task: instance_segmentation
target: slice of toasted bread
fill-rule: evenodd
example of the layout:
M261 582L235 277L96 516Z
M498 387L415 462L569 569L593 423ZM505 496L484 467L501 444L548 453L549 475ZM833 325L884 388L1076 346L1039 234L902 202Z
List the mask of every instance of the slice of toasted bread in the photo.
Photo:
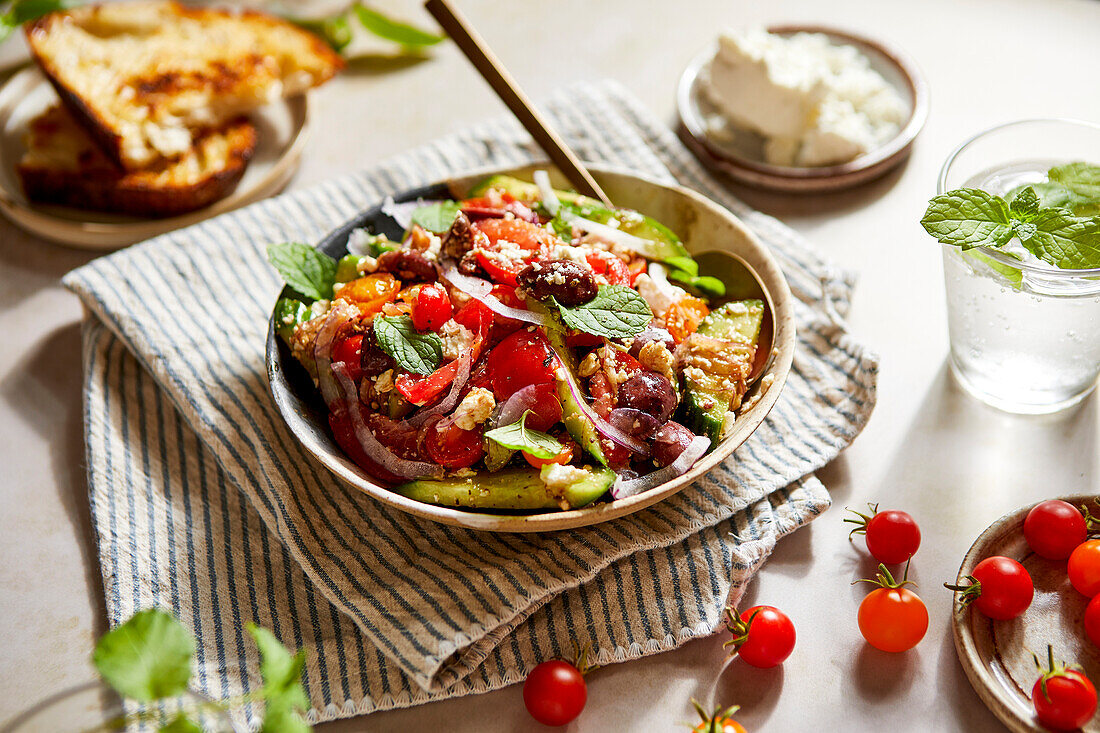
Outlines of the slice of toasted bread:
M56 105L32 120L27 135L27 150L16 167L27 197L33 201L146 217L173 216L203 207L230 194L237 186L257 143L257 131L244 117L199 137L194 147L177 159L160 162L142 171L125 171L99 149L66 108Z
M343 65L342 59L317 37L285 21L256 12L190 8L168 0L143 0L88 6L48 15L27 26L26 33L33 56L78 120L111 158L128 170L143 169L159 159L180 156L192 147L196 131L217 127L235 117L278 98L296 95L331 78Z

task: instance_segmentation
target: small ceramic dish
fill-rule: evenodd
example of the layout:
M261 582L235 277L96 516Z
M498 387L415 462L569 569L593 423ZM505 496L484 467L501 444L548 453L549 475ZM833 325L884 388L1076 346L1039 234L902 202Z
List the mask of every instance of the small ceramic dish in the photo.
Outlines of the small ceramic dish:
M841 190L875 179L902 163L910 153L913 142L924 124L928 113L928 87L915 63L903 52L887 44L837 29L813 25L778 25L767 28L770 33L786 36L801 32L825 34L833 43L853 46L869 59L871 67L896 89L908 106L909 116L899 133L885 144L846 163L820 167L779 166L766 163L763 157L763 139L755 133L727 124L728 135L720 139L710 131L707 120L722 116L701 90L705 72L715 55L716 45L711 45L692 60L681 76L677 94L677 106L681 122L680 133L685 142L706 165L748 185L782 192L803 193Z
M344 455L329 433L326 409L311 379L276 335L273 322L267 338L267 369L273 397L290 430L308 452L345 484L391 506L429 520L474 529L505 532L529 532L567 529L599 523L635 512L674 494L726 459L762 422L780 395L791 367L795 345L792 296L776 260L738 218L719 205L688 189L662 184L637 175L590 166L591 172L613 201L651 216L677 233L693 254L711 250L727 250L739 256L757 273L769 296L775 328L772 357L762 377L746 395L747 409L743 409L721 442L682 476L638 495L611 501L601 501L580 509L526 514L493 513L437 506L409 499L382 486ZM400 226L377 206L356 216L323 239L317 248L335 258L344 255L351 231L364 227L395 239L403 235ZM474 184L495 173L506 173L530 180L534 169L543 165L504 170L485 170L453 180L394 194L395 202L463 197ZM551 176L555 186L568 187L563 178L554 171Z
M1032 654L1036 652L1045 663L1047 645L1052 644L1055 658L1080 665L1091 680L1100 680L1100 650L1087 639L1083 625L1084 610L1089 600L1073 588L1068 579L1065 561L1048 560L1031 552L1023 535L1023 522L1032 505L999 518L978 537L963 560L955 583L963 584L979 562L988 557L1000 555L1017 560L1026 568L1034 583L1035 595L1029 608L1017 619L998 621L989 619L973 608L963 609L956 595L952 617L952 629L957 654L968 678L985 705L1011 730L1017 733L1048 731L1036 720L1030 696L1032 688L1039 675ZM1095 495L1063 497L1075 506L1095 501ZM1088 733L1100 732L1100 715L1095 715L1083 729Z
M285 186L296 170L307 138L308 110L305 95L269 104L255 111L250 117L259 134L257 149L235 191L227 197L201 209L179 216L160 219L142 219L59 206L34 204L26 200L14 167L25 151L24 138L28 122L57 101L57 94L37 67L28 67L11 78L0 91L0 211L15 224L35 235L81 249L111 250L198 222L275 194Z

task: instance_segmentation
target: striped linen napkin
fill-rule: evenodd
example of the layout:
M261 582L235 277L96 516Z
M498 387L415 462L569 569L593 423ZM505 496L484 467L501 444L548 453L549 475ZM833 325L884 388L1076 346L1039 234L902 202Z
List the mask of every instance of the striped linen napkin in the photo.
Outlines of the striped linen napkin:
M264 343L270 310L282 283L264 259L265 244L288 240L311 242L387 194L483 166L523 164L541 155L512 118L494 120L409 152L371 170L272 199L96 260L64 278L89 312L84 328L85 420L90 499L110 624L154 604L173 610L198 638L197 687L218 698L255 688L258 657L242 627L250 620L270 628L289 646L308 650L305 678L313 722L495 689L522 680L535 663L570 651L574 642L591 645L600 664L636 659L715 631L726 599L736 598L779 539L828 508L829 495L813 474L855 438L874 407L877 359L843 329L853 279L829 266L805 241L776 221L733 200L668 131L617 84L576 85L554 96L545 107L557 127L584 159L600 160L697 189L735 211L777 255L795 294L799 343L789 381L770 417L727 462L690 487L650 509L590 528L541 535L491 534L457 529L417 519L343 487L294 443L269 395L264 366Z

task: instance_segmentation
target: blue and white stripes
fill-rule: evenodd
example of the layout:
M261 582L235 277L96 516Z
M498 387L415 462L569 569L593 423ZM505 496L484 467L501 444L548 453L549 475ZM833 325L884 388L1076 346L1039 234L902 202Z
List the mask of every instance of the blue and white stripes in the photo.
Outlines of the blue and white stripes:
M295 445L268 396L263 355L267 318L279 285L262 252L269 241L311 241L390 192L486 165L521 164L538 155L513 120L496 120L408 153L375 169L258 204L95 261L65 278L92 314L85 328L86 432L91 500L111 624L151 604L172 608L195 632L200 648L198 679L202 692L220 697L247 689L258 660L242 627L249 620L270 627L288 645L308 649L307 688L318 720L493 689L520 680L536 662L569 650L574 640L591 643L602 665L666 649L715 629L726 597L739 591L780 538L828 507L828 495L812 473L836 455L861 429L874 405L877 360L842 329L852 283L782 225L737 203L620 87L604 84L571 87L545 108L581 155L690 185L733 209L773 248L798 298L799 347L790 380L770 417L734 457L695 485L647 511L587 529L542 535L490 535L423 522L347 490Z

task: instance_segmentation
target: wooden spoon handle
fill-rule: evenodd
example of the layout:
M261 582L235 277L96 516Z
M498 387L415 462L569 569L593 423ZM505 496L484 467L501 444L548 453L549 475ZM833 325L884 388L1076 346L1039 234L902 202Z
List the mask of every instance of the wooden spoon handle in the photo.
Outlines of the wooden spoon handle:
M424 7L430 12L469 60L557 167L581 194L597 198L610 208L611 202L580 161L533 105L485 42L448 0L427 0Z

